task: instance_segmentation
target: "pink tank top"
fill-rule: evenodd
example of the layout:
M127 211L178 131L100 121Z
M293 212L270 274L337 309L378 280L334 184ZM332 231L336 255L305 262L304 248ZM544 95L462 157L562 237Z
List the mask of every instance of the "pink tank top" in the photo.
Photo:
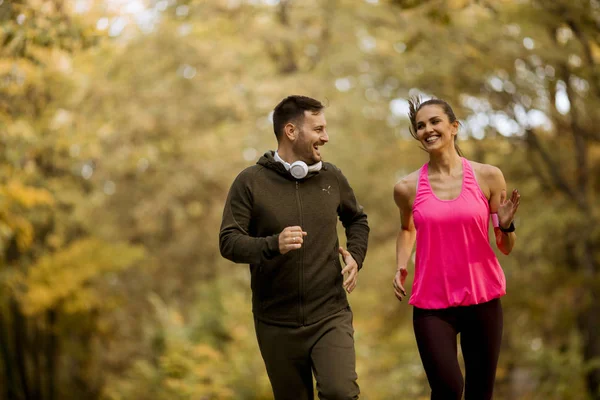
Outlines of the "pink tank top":
M434 194L429 182L427 163L421 168L413 208L414 223L416 228L416 253L414 282L409 303L419 308L437 309L478 304L500 297L506 293L506 283L503 271L491 246L488 234L489 230L490 212L488 201L478 184L469 161L462 157L463 171L463 180L461 192L458 197L452 200L441 200Z

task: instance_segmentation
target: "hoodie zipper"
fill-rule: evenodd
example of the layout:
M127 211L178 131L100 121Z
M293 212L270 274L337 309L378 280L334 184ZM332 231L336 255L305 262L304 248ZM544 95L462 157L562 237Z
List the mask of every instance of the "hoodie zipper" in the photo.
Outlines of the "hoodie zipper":
M299 296L300 322L303 327L305 324L304 299L304 245L299 249L300 253L300 264L298 269L299 271ZM296 196L299 214L300 222L300 226L303 227L303 222L302 205L299 193L299 185L298 181L295 182L296 190Z

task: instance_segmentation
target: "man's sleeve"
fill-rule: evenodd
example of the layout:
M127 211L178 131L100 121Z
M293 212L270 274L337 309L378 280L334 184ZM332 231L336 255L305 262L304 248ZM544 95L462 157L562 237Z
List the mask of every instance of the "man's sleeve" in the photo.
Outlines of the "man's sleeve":
M370 229L368 225L367 216L364 211L362 206L358 202L353 191L344 175L338 168L337 173L340 190L340 204L338 208L338 214L345 229L347 240L347 249L358 264L358 268L361 269L367 252L368 240Z
M251 172L243 171L232 184L224 208L219 237L219 244L221 255L225 258L237 263L257 264L263 261L271 259L279 254L278 234L267 237L252 237L249 233L252 215L253 198L251 188Z

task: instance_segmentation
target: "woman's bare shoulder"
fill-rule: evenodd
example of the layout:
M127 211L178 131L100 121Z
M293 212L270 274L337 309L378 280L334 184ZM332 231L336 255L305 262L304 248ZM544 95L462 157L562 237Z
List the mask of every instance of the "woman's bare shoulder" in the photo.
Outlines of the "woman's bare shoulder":
M492 180L496 179L500 176L502 176L502 173L498 167L488 164L481 163L469 160L474 170L478 175L487 180Z
M407 201L415 197L417 184L419 178L420 168L419 170L414 171L400 179L394 186L394 197L397 202L402 200Z

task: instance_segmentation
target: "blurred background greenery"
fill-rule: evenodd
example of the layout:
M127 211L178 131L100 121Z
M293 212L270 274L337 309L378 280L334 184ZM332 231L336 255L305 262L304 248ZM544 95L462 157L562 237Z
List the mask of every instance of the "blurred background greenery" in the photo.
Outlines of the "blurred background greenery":
M395 236L400 222L391 196L394 183L427 159L408 131L406 97L417 94L448 99L462 123L460 144L468 158L501 167L510 189L517 187L523 196L516 224L519 243L509 257L498 254L508 279L508 295L504 298L505 332L497 379L496 399L600 399L600 129L600 0L0 0L0 399L230 399L259 400L272 398L255 339L251 314L248 267L221 259L218 248L218 230L226 192L237 173L276 145L269 116L274 105L287 94L305 94L326 101L330 139L323 156L344 170L368 214L372 229L369 251L357 290L349 297L355 314L358 375L364 399L428 399L428 388L412 333L411 308L394 298L391 282L395 268Z

